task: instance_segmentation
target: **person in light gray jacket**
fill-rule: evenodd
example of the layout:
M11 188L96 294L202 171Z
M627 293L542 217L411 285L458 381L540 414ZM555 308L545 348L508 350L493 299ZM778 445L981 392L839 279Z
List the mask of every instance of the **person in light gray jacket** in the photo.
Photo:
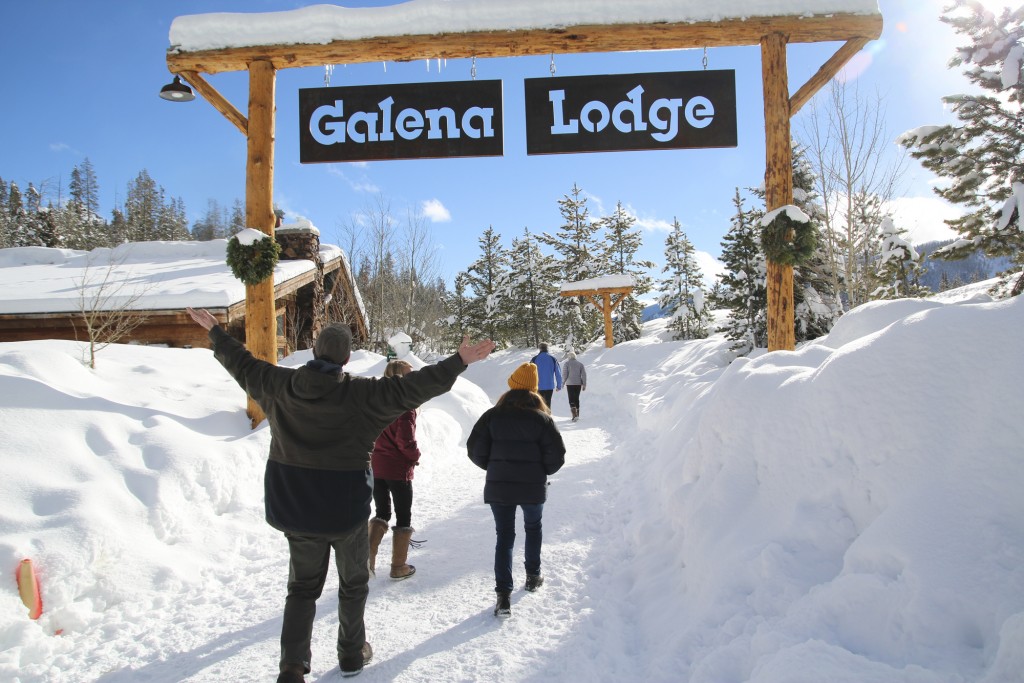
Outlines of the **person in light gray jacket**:
M563 371L564 383L567 391L568 399L572 414L572 421L575 422L579 419L580 405L580 393L586 389L586 371L584 365L578 360L574 352L570 351L566 353L568 360L565 361Z

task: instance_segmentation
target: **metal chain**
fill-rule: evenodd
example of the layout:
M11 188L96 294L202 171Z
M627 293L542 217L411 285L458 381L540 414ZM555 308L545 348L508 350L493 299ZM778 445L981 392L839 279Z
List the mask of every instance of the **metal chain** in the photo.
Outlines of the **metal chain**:
M708 48L705 46L703 49L703 55L702 62L703 70L707 71L708 65Z
M473 56L471 66L471 79L475 81L477 72L476 63L476 58L477 57Z
M554 55L552 52L550 60L550 74L552 77L555 76L556 70Z
M325 87L329 87L334 68L334 65L328 64L323 65L325 69L324 78L324 83Z

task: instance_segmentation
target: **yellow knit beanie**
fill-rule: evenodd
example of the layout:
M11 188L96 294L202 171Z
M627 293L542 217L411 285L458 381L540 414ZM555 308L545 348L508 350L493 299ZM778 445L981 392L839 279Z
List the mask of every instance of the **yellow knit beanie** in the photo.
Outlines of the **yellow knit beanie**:
M512 374L508 380L508 386L514 390L528 390L536 392L538 389L538 370L535 364L529 362L521 364Z

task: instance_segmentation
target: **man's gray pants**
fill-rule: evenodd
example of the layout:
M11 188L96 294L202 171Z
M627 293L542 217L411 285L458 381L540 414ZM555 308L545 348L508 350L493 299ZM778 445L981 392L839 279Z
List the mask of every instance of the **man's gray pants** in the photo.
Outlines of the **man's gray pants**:
M288 588L281 634L281 666L301 664L309 674L311 657L311 638L317 600L321 595L326 579L333 547L339 580L338 599L338 628L337 651L339 660L346 655L359 655L365 640L364 612L368 591L368 536L366 523L360 523L355 529L343 535L328 537L302 536L286 532L290 555Z

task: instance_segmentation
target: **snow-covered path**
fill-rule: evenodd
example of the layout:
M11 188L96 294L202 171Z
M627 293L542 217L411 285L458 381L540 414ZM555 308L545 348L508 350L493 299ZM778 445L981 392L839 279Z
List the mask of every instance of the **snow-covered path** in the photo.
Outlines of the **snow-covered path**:
M568 449L566 466L553 478L545 511L544 586L532 595L522 590L522 520L520 515L516 551L517 588L513 595L513 619L503 621L493 618L493 560L494 530L489 508L482 503L483 474L461 452L430 453L417 473L414 521L419 532L413 537L428 541L410 555L418 573L408 581L392 582L383 571L372 581L366 616L368 637L375 650L375 661L359 678L368 681L409 681L562 680L600 666L601 652L628 647L628 635L581 627L581 623L597 619L593 598L609 587L607 553L615 551L621 540L606 538L606 517L614 512L605 502L615 480L608 435L602 428L557 417ZM280 611L287 568L284 541L263 540L247 550L267 555L255 558L243 586L227 575L217 603L187 606L167 624L179 638L188 631L196 638L196 647L170 655L166 661L104 677L103 681L182 681L273 680ZM337 577L332 573L319 604L314 636L311 682L339 680L335 653ZM216 622L219 616L238 622L238 630L202 625L208 618ZM378 566L387 567L390 535L381 546ZM614 609L617 602L612 595L602 594L601 610ZM420 435L427 454L435 435ZM605 634L598 642L592 638L594 631Z
M604 672L637 646L620 625L633 622L619 612L628 610L627 587L616 578L623 554L632 553L619 537L609 537L608 517L614 514L620 467L613 462L610 434L597 425L599 417L573 424L566 416L555 416L567 445L567 464L552 480L545 512L543 563L546 585L529 595L522 588L522 519L520 514L516 550L516 589L513 595L513 618L502 621L493 617L493 519L482 501L483 473L466 458L463 449L438 451L441 442L451 443L440 419L420 422L443 427L419 433L425 461L417 471L414 523L426 544L410 553L418 573L408 581L394 582L386 577L390 535L382 543L378 564L386 569L372 581L366 616L368 638L375 649L375 661L359 677L367 681L557 681ZM168 606L164 631L135 634L137 657L150 663L126 667L98 678L106 683L134 681L178 681L273 680L287 563L284 538L269 528L266 534L239 539L238 553L247 559L219 576L209 576L204 590L191 592ZM340 680L333 646L336 635L337 580L333 570L318 605L310 682ZM106 654L132 657L122 640ZM104 660L104 647L98 646L93 656Z

